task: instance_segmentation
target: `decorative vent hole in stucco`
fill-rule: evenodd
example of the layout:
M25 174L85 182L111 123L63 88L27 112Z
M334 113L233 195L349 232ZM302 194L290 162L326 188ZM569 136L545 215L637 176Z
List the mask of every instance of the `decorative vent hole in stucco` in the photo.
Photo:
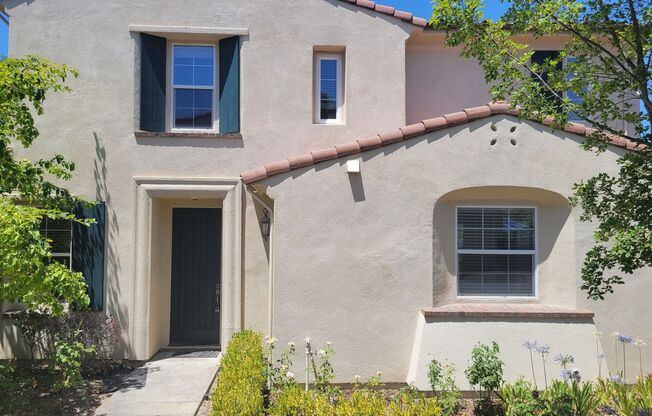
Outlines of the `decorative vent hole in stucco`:
M510 129L510 133L514 133L515 132L517 128L516 126L512 126Z
M495 131L493 132L497 131L497 126L494 124L493 123L490 127L492 131Z
M515 139L511 139L510 142L513 146L516 146L517 145L517 141Z
M497 141L497 139L492 139L490 143L492 147L493 146L496 145Z

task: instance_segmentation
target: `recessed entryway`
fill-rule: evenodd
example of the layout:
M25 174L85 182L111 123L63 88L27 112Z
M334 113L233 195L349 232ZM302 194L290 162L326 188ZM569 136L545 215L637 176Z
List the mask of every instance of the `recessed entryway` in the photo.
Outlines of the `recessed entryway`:
M222 210L218 208L172 208L172 222L171 292L170 327L170 345L218 345L219 341L221 245L222 233Z

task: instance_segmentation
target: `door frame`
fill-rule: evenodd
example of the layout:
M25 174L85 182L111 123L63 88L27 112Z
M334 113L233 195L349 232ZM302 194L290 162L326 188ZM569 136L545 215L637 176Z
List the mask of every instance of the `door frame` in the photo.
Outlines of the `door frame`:
M130 358L140 360L148 360L161 348L166 346L152 340L149 324L151 319L151 310L150 306L152 274L152 207L156 199L217 199L222 201L222 248L220 330L219 338L222 347L226 346L235 332L242 328L241 306L242 300L242 232L244 188L239 178L214 179L206 178L175 178L135 177L136 207L134 257L134 275L132 295L132 324L129 332L130 340L129 344Z

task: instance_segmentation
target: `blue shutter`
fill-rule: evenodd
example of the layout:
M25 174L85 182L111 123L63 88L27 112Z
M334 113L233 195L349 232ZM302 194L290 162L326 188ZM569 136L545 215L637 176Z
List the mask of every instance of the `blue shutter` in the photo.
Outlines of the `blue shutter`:
M220 133L236 133L240 131L240 66L239 62L240 58L240 38L236 36L220 40L219 45L219 92L220 96L219 105L219 126Z
M97 311L103 310L104 298L104 266L106 211L105 203L101 202L91 207L77 207L74 212L77 218L87 219L92 218L96 222L87 227L87 226L73 222L72 235L72 256L71 265L73 270L83 274L88 286L88 292L90 299L90 309Z
M140 99L140 128L145 131L160 132L165 131L165 102L166 80L166 53L167 43L165 38L163 38L142 33L141 36L141 67L140 86L141 90Z

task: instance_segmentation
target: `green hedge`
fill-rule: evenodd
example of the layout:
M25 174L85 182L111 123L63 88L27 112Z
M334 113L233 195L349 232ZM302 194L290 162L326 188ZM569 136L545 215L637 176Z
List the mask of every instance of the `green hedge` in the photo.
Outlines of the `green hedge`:
M235 334L228 346L225 354L222 359L216 388L213 395L213 416L260 416L265 414L263 390L265 386L265 361L262 346L262 334L247 330Z

